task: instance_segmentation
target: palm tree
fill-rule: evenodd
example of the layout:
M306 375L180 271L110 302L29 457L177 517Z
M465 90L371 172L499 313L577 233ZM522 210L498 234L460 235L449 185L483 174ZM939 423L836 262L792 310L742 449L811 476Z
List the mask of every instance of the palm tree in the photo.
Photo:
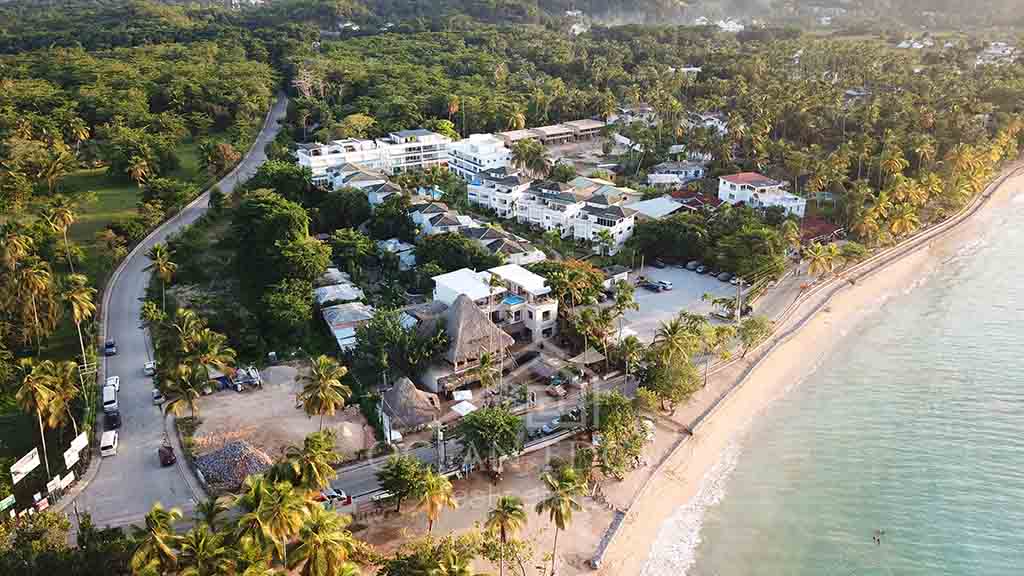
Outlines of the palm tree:
M502 278L496 274L488 274L488 307L489 305L488 317L492 319L496 303L493 298L496 294L500 294L506 287ZM499 336L499 367L497 379L499 392L501 389L503 374L503 364L505 353L505 346ZM493 353L494 347L494 339L498 330L497 326L494 322L490 322L495 328L489 332L489 353Z
M706 388L708 380L710 367L712 359L716 357L726 361L730 356L729 344L736 335L736 330L732 326L724 325L707 325L700 333L701 342L704 349L705 359L704 385Z
M145 528L133 528L133 539L138 543L131 560L131 567L134 573L145 567L156 566L164 573L169 573L174 570L177 560L177 554L174 548L177 539L173 531L173 525L182 518L182 511L177 508L165 509L158 501L145 516Z
M10 271L14 271L17 267L18 263L32 253L34 246L34 239L30 236L21 233L14 229L6 226L0 244L0 260Z
M485 526L488 531L499 536L502 547L501 554L499 558L499 576L504 576L504 563L505 549L509 536L518 532L527 522L527 518L522 499L516 496L507 495L499 498L495 506L489 513Z
M303 447L290 446L285 449L287 464L291 470L297 486L311 490L319 490L325 488L336 475L334 465L341 461L341 456L335 449L335 437L332 430L328 430L309 434L304 440Z
M612 233L609 229L600 229L596 234L596 240L602 256L606 256L610 255L611 250L615 243L615 239Z
M643 356L647 348L637 337L631 335L620 341L618 351L618 353L625 365L627 382L631 372L631 368L637 364Z
M218 576L231 573L234 566L232 559L232 549L225 544L223 536L214 531L207 524L201 524L188 531L179 541L180 551L178 558L179 576Z
M695 352L697 347L693 333L681 318L677 317L661 323L656 333L654 343L660 347L666 362L671 363L677 355L683 358L687 358Z
M539 514L547 513L550 519L555 525L555 532L552 552L551 575L554 576L557 553L557 545L558 535L572 520L573 513L582 509L581 505L576 501L576 497L585 493L586 489L586 481L578 478L575 468L564 467L555 475L545 472L541 477L548 490L548 496L536 504L535 510Z
M276 482L267 492L260 503L257 514L265 536L273 545L281 561L287 566L287 545L299 532L309 512L306 499L288 482Z
M271 483L262 475L257 474L246 477L238 494L233 497L230 503L242 513L235 522L233 532L234 539L244 548L253 547L266 551L269 547L263 522L259 514L260 508L270 491Z
M801 234L799 225L795 221L788 219L781 225L781 234L787 246L798 254L801 246Z
M33 317L33 332L35 336L37 349L39 348L42 328L38 312L37 299L46 295L49 291L52 280L52 275L48 264L37 258L33 258L20 268L19 285L29 296Z
M296 399L308 416L319 415L320 419L319 427L322 431L324 415L334 415L337 410L343 407L346 401L351 396L351 390L343 384L342 380L348 372L347 368L341 365L334 359L325 355L312 359L311 376L304 378L304 385L302 391L298 394Z
M146 158L139 156L132 156L126 171L131 180L135 181L137 185L141 188L143 184L151 174L152 168L149 162Z
M478 365L474 373L479 380L481 388L487 390L491 388L495 385L497 378L496 374L498 370L492 354L487 352L482 352L478 361Z
M186 405L190 410L192 419L196 418L199 398L202 394L203 387L207 385L208 379L203 369L196 369L191 366L182 364L177 366L171 373L169 379L163 382L162 390L168 399L164 406L164 413L171 412L180 417Z
M919 227L920 223L914 206L910 204L900 204L892 215L890 221L890 231L896 238L901 238L911 233Z
M448 551L443 558L438 561L437 566L429 570L428 576L473 576L473 572L470 565L470 558L458 556L455 552Z
M76 326L82 354L82 363L86 362L87 358L81 326L82 322L92 317L96 310L93 299L97 291L88 284L88 279L82 274L71 274L66 278L64 287L63 298L71 308L72 318Z
M822 277L830 269L829 255L827 249L818 242L814 242L809 246L804 249L804 257L809 260L808 269L808 275L813 276Z
M162 310L166 311L166 286L171 280L177 269L177 264L171 261L171 253L166 244L161 243L157 243L148 251L146 255L152 263L146 267L145 270L155 272L162 282Z
M341 576L346 565L351 566L347 561L355 549L355 543L349 531L346 529L350 522L350 518L316 506L306 518L299 531L299 544L290 554L291 570L299 568L297 573L303 576Z
M229 509L228 502L221 498L212 497L196 504L196 515L192 518L195 522L204 524L212 530L217 530L217 521L220 515Z
M44 213L44 217L51 229L62 234L70 273L75 273L67 233L70 226L75 222L76 218L73 204L67 200L62 196L57 196L51 201L51 205Z
M21 409L30 413L34 412L37 417L47 473L47 478L51 477L49 466L43 422L44 416L49 419L56 396L45 373L45 369L35 366L31 358L24 358L19 361L19 368L21 372L21 384L16 393L16 402Z
M54 362L49 360L41 362L34 371L41 373L48 386L53 393L47 421L47 426L51 428L57 428L63 425L65 414L72 423L75 435L78 435L77 422L73 415L72 408L73 400L79 396L79 374L78 365L72 361Z
M236 355L235 350L227 346L227 337L208 328L203 327L191 334L187 339L187 344L184 348L185 360L195 366L200 367L205 371L207 366L212 366L223 372L228 372L232 370Z
M449 480L444 476L429 470L424 476L419 488L419 507L426 513L428 520L428 533L432 531L433 524L439 517L444 508L456 509L459 505L453 495L453 488Z

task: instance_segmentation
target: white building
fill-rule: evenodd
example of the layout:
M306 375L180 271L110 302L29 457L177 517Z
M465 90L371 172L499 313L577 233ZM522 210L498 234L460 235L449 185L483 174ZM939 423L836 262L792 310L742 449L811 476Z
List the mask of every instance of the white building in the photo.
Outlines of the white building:
M638 212L637 218L644 219L658 220L687 209L686 205L682 202L666 194L666 195L629 204L626 206Z
M705 164L697 162L664 162L652 167L649 172L647 177L648 183L653 186L668 187L676 187L684 185L692 181L702 179L705 174Z
M439 202L427 202L411 206L409 210L409 217L419 229L421 234L427 236L444 233L459 232L462 228L480 226L477 222L470 217L449 209L446 204Z
M603 234L601 230L607 230L611 235L613 243L607 249L610 254L616 253L633 233L636 211L621 205L629 198L624 192L629 191L594 179L578 178L568 184L545 182L536 184L523 194L516 206L516 218L519 222L539 227L545 230L558 230L562 237L598 242Z
M500 218L514 218L515 205L530 186L531 181L517 172L510 172L505 168L477 173L467 186L467 194L469 202L476 204L495 211Z
M373 140L360 140L354 139L336 140L326 144L301 144L296 152L298 164L310 168L314 181L324 185L328 182L330 169L339 168L346 164L356 164L367 170L392 175L411 170L421 170L436 166L446 166L450 160L447 149L451 141L448 137L423 129L415 129L391 133L385 138Z
M435 286L433 299L451 307L460 296L466 296L481 310L487 312L494 323L505 332L513 335L523 333L533 342L552 336L556 332L558 303L551 295L544 278L516 264L506 264L481 273L465 268L434 277ZM492 275L502 280L500 285L491 286L490 282Z
M505 140L491 134L474 134L468 138L448 144L449 162L449 168L467 181L472 180L475 175L486 171L505 168L510 164L511 152L505 145Z
M732 204L744 203L755 208L765 208L773 206L782 207L788 213L803 218L806 208L806 199L789 193L784 190L785 183L775 180L754 172L748 172L720 177L718 196L720 200Z

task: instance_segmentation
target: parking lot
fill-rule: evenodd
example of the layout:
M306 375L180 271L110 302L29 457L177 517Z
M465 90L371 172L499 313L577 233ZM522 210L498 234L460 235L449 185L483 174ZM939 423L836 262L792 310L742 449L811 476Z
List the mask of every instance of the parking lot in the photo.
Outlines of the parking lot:
M662 269L647 267L642 270L642 275L651 280L665 280L673 283L672 291L653 292L637 285L636 300L639 307L639 311L630 311L625 314L624 326L636 332L637 337L643 342L651 342L660 324L670 319L683 310L693 313L705 315L714 310L709 302L702 301L702 296L708 292L718 298L736 295L736 287L706 275L702 275L683 269L670 266Z

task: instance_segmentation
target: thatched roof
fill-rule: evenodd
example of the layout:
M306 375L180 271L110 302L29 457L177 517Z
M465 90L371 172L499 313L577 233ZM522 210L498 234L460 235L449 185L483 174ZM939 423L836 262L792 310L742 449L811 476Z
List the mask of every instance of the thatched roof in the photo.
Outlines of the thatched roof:
M403 430L418 427L440 418L440 401L435 394L418 390L409 378L401 378L389 389L383 394L385 410L393 419L395 429Z
M479 358L483 352L496 353L513 345L514 339L499 328L465 295L461 293L448 310L446 327L450 345L446 359L453 364Z

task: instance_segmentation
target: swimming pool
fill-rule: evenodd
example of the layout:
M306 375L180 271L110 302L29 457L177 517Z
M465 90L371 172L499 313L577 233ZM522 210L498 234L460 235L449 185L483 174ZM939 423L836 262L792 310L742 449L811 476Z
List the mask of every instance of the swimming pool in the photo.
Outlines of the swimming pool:
M523 297L516 295L507 295L502 302L506 305L512 306L522 304L526 301Z

